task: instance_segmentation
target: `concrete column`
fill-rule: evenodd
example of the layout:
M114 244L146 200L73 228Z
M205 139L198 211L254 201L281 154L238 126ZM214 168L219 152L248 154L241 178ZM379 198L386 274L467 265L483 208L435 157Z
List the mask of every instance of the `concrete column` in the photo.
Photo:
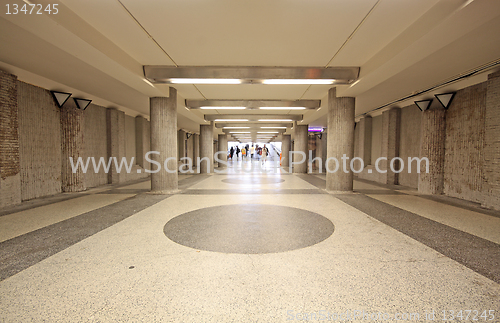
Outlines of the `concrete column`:
M149 163L145 159L145 155L150 149L150 125L148 120L141 116L137 116L135 119L136 139L136 157L138 165L145 169L149 169Z
M227 162L227 152L228 144L227 135L223 134L218 134L218 151L220 151L225 152L217 155L218 159L223 161L226 162ZM226 165L219 163L218 167L226 167Z
M295 143L294 148L296 152L303 152L307 158L302 163L293 165L293 173L307 173L308 159L308 125L295 125ZM294 154L294 162L300 162L303 157L298 154Z
M315 135L315 141L316 145L315 154L315 158L320 158L315 161L315 165L318 170L318 172L322 171L320 168L320 160L321 162L321 169L323 164L322 151L323 153L322 147L322 143L323 143L319 136L320 135Z
M187 149L186 153L187 157L193 160L194 149L193 145L194 141L194 135L192 134L190 134L188 139L187 140Z
M353 174L350 168L350 162L354 154L354 132L355 98L349 97L344 97L336 98L336 88L330 88L328 95L328 125L327 154L328 158L335 158L338 162L339 166L336 172L332 172L336 167L334 160L328 166L330 170L326 176L326 187L327 191L352 191L353 187ZM348 159L345 166L342 158L344 154Z
M442 194L444 186L444 168L445 146L446 123L445 112L444 108L428 109L422 112L421 135L420 158L427 157L429 161L429 173L425 172L424 163L422 163L418 185L418 192L425 194Z
M193 134L193 168L194 166L195 168L198 157L200 157L200 135L198 134Z
M122 158L126 156L125 153L125 113L113 108L109 108L106 110L107 126L107 142L108 158L115 157L119 165L122 160ZM118 173L113 162L108 175L108 183L112 184L124 182L126 179L126 171L123 166L121 170Z
M186 149L185 145L186 137L186 132L182 129L177 132L178 144L177 142L178 152L178 160L183 157L186 157Z
M371 146L372 140L371 136L372 132L372 116L365 116L360 120L358 124L359 130L359 153L360 157L363 161L365 166L371 164Z
M482 204L483 206L500 210L500 122L500 71L488 76L486 104L485 119L484 150L483 172L485 181L484 190L485 190Z
M84 151L84 142L83 138L84 120L84 112L76 107L73 101L68 101L61 110L60 118L61 122L61 142L62 162L61 185L63 192L76 192L85 190L85 175L80 167L73 173L70 160L70 156L74 162L81 156L83 159Z
M399 157L400 130L401 116L401 109L397 108L393 108L382 113L382 140L381 155L388 158L380 163L382 169L387 170L387 173L381 175L383 179L385 176L385 183L396 185L399 183L398 178L398 173L393 172L390 168L390 163L395 157ZM398 160L393 163L395 171L400 169L400 164ZM442 137L444 143L444 136L443 138Z
M151 179L151 192L162 194L168 194L177 191L178 187L177 154L177 89L169 87L169 97L150 97L151 140L151 150L159 152L159 154L152 154L150 159L161 163L161 171L152 174ZM157 167L156 165L151 165L152 170L155 171Z
M21 188L19 138L18 105L17 81L17 76L0 71L0 208L21 203Z
M321 139L322 159L322 173L324 173L326 172L326 168L327 152L328 147L327 143L328 133L327 131L323 131Z
M213 173L214 168L213 161L213 125L212 124L208 125L200 125L200 158L205 159L200 164L200 173ZM207 158L209 165L207 172Z
M291 135L283 134L282 137L282 153L281 166L284 167L289 167L289 153L291 149Z

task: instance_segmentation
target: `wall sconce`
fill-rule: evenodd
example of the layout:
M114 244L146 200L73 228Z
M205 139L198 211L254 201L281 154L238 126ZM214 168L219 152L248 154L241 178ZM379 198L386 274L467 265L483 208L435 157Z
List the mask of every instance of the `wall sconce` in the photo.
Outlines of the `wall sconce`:
M56 102L59 108L63 108L62 107L70 97L73 94L69 93L56 91L50 91Z
M92 100L78 98L74 98L74 101L77 106L77 108L81 110L85 110L91 102Z
M186 139L190 139L190 137L194 134L192 133L186 133Z
M428 110L433 100L434 99L430 99L426 100L414 101L414 102L421 111L423 111Z
M447 93L434 95L441 105L447 110L449 107L456 93L457 92L449 92L451 93Z

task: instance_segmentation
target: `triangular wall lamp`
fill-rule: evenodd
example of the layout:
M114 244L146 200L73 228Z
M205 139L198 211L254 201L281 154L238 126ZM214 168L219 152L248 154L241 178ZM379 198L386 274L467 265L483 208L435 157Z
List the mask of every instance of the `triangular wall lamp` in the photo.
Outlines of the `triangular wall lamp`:
M62 107L70 97L73 94L69 93L56 91L50 91L56 102L59 108L63 108Z
M450 92L452 93L436 94L435 96L436 98L445 109L448 109L456 93L457 92Z
M74 101L78 108L78 109L85 110L91 102L92 100L78 98L74 98Z
M414 102L421 111L425 111L425 110L429 109L430 106L433 100L434 99L427 99L429 100L424 100L416 101Z

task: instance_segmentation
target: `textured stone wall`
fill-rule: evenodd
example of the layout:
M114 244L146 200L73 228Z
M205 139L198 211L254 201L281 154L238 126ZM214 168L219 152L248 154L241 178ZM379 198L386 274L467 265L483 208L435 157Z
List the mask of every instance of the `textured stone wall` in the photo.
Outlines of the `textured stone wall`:
M421 122L421 112L415 104L401 109L400 145L399 155L404 160L404 169L399 175L399 184L402 185L414 188L418 188L418 174L416 171L416 161L412 162L411 173L408 173L408 157L414 158L415 157L420 157Z
M108 161L107 148L107 140L105 139L107 135L106 122L106 108L92 104L90 104L84 112L84 120L83 124L84 130L84 152L83 156L85 161L89 157L94 157L97 165L99 158L103 157L106 162ZM88 188L106 184L108 183L108 177L102 166L96 174L93 168L90 168L85 175L85 186Z
M108 108L106 111L107 147L108 157L116 157L119 165L125 154L125 112L112 108ZM108 183L120 183L125 181L126 171L122 168L119 173L113 163L108 174ZM128 159L127 164L131 161Z
M149 169L150 165L145 159L145 155L150 149L150 124L148 120L141 116L137 116L135 119L136 149L137 164L141 167L145 169Z
M445 146L446 124L446 116L444 108L438 108L434 109L430 109L422 112L421 127L421 143L420 156L428 158L429 164L429 173L421 169L418 186L419 193L428 194L442 194L444 185L444 166Z
M124 128L125 150L125 155L130 162L132 156L134 159L134 165L137 164L136 149L136 136L135 121L135 117L132 117L125 114L124 119Z
M20 148L19 138L18 103L17 76L0 71L0 207L17 204L21 202Z
M500 71L490 75L487 84L487 93L486 104L485 121L483 174L485 182L483 187L484 193L482 199L482 205L500 210Z
M444 194L451 196L478 202L481 201L483 178L482 168L484 139L487 83L482 83L461 90L456 93L455 97L446 113L446 130L445 153L444 176Z
M68 100L60 111L61 133L60 131L61 141L62 164L61 171L61 181L62 191L67 192L74 192L86 190L85 183L85 175L82 168L78 167L74 172L71 164L70 157L72 158L74 165L79 158L84 156L84 128L83 124L84 116L84 111L77 108L73 100Z
M61 169L62 165L61 146L61 134L60 111L49 91L23 82L18 82L19 127L20 133L21 186L22 200L27 200L43 196L55 194L61 192ZM72 104L69 100L66 104Z
M380 116L374 117L372 119L372 132L371 139L372 137L371 150L371 165L374 165L376 159L382 156L382 150L381 146L382 140L382 127L383 119L381 114Z

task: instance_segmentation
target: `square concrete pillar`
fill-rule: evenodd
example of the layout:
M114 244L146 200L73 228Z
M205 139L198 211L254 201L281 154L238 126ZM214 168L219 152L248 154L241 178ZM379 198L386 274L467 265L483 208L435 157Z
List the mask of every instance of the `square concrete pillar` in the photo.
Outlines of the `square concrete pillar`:
M283 134L282 137L282 145L281 162L281 166L283 167L288 171L289 163L289 153L291 149L291 135L287 134Z
M327 150L328 148L327 141L328 135L327 131L323 131L321 138L321 142L322 158L322 173L325 173L326 171Z
M200 135L195 133L192 137L193 139L193 164L196 165L196 162L199 157L200 157Z
M200 173L213 173L214 168L213 149L214 151L213 128L213 124L208 125L200 125L200 157L202 161L200 164ZM195 161L197 167L199 162ZM208 162L208 168L206 167Z
M294 145L295 153L293 157L294 163L296 162L298 163L293 165L293 173L307 173L308 165L308 145L309 141L308 132L308 125L295 125L295 140ZM301 156L303 152L304 156ZM302 157L305 156L305 158Z
M384 174L382 174L382 178L386 177L384 183L398 185L398 173L392 171L390 165L391 161L394 160L393 165L394 170L400 170L400 165L399 161L393 158L399 157L400 131L401 115L401 109L397 108L393 108L382 113L382 144L381 155L388 158L380 162L380 169L388 171ZM370 144L370 155L371 153L371 142ZM371 132L371 126L370 128L370 134Z
M149 169L150 165L145 159L145 155L150 149L150 124L148 120L141 116L137 116L135 119L136 133L136 152L137 164L141 167L145 169Z
M108 158L116 158L117 163L120 164L125 155L125 113L114 108L108 108L106 111L107 133L107 142ZM119 173L113 162L109 172L108 173L108 184L114 184L124 182L126 178L126 170L123 166ZM130 161L126 162L130 164Z
M0 207L4 207L21 203L21 183L20 170L19 147L19 132L17 90L17 76L0 71Z
M222 152L217 155L218 159L222 161L227 163L227 156L228 142L227 135L223 134L218 134L218 148L217 152ZM219 163L218 167L227 167L227 165L222 163Z
M315 135L315 143L316 141L315 150L315 158L316 158L315 162L315 166L318 170L318 172L322 172L323 162L323 155L322 157L323 152L322 145L323 143L321 138L319 137L324 135L323 134L319 134L321 135Z

